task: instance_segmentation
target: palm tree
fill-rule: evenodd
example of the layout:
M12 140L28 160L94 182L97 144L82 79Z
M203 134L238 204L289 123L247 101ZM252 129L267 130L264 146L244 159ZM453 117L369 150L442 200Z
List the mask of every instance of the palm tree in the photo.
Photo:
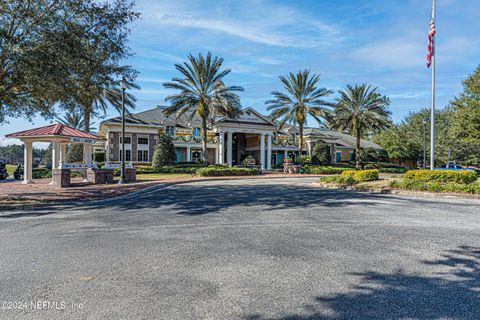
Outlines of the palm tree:
M390 103L389 99L385 96L380 95L371 85L363 84L353 86L347 85L346 89L339 91L340 96L337 100L336 108L334 112L333 123L333 129L343 131L347 131L356 137L356 165L360 167L361 163L360 140L363 134L367 133L374 130L382 130L390 126L391 122L390 118L391 112L387 109Z
M80 85L82 89L76 100L69 104L80 108L83 112L84 130L88 132L91 126L90 121L91 117L95 115L100 116L105 115L109 106L114 107L120 113L122 109L122 92L119 81L109 78L91 79L84 79L82 84ZM129 89L139 89L140 87L136 84L130 81L126 81L125 108L127 109L134 109L136 100L135 96L128 92Z
M76 109L66 114L62 117L55 117L57 121L58 121L63 124L69 126L73 128L80 129L84 128L84 125L83 114L81 110Z
M205 58L201 53L196 57L190 54L187 61L182 64L176 64L175 68L181 73L182 77L175 77L169 82L163 84L165 88L178 90L180 92L166 97L165 101L171 104L163 111L166 116L174 114L176 119L189 112L187 121L191 121L195 115L200 116L202 123L202 161L207 162L207 126L215 120L215 116L220 115L232 118L237 118L241 112L240 97L235 93L244 89L238 86L226 86L222 79L232 70L228 69L220 70L223 62L223 58L213 57L209 51Z
M271 93L274 97L274 99L266 101L267 110L271 111L270 117L277 121L280 117L279 127L282 128L285 123L289 123L299 127L299 131L298 138L299 140L298 145L299 157L302 153L303 147L303 130L307 123L307 119L309 115L315 119L320 123L328 116L329 110L323 107L332 105L322 99L333 92L323 88L316 87L321 75L315 73L311 75L309 70L303 70L296 74L290 73L288 77L281 76L279 77L287 93L275 91Z

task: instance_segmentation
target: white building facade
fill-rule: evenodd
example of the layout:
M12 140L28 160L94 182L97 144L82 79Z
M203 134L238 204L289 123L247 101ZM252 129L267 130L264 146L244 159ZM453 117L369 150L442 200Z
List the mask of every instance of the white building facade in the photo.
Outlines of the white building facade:
M240 165L247 156L251 156L262 169L269 170L273 167L281 165L286 157L295 159L298 155L297 136L297 130L290 126L280 129L277 124L255 110L251 108L245 108L237 119L232 119L217 117L207 130L207 159L210 164L219 164ZM159 134L163 133L172 137L176 152L176 159L178 163L200 161L201 149L201 120L195 116L191 121L187 121L188 115L183 116L176 120L174 116L165 117L162 108L158 107L143 112L126 116L125 152L126 160L132 162L151 162L155 146L158 141ZM305 132L304 137L305 143L304 148L305 154L309 154L315 142L321 140L331 145L332 158L333 162L349 161L353 152L353 147L350 142L344 141L350 136L324 129L308 128ZM122 152L121 135L121 118L117 117L100 122L99 134L105 138L105 145L96 145L95 153L105 152L105 160L111 162L120 161ZM376 144L366 141L362 141L365 147L379 148Z

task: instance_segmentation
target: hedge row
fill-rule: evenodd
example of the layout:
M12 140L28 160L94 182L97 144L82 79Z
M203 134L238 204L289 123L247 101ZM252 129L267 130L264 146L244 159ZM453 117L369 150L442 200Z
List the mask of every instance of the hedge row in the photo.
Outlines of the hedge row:
M200 176L233 176L254 175L258 175L262 172L259 169L255 168L228 167L211 166L213 167L209 167L201 168L196 171L196 174Z
M465 170L409 170L404 176L404 180L408 180L422 182L435 182L446 183L451 182L465 184L469 184L477 181L477 173L473 171Z
M353 170L353 168L343 167L324 166L306 165L303 168L303 172L307 174L340 174L344 172L345 171Z
M379 176L379 170L375 169L370 169L372 170L357 170L359 171L351 170L347 170L342 173L343 176L349 176L351 177L357 182L371 181L378 180Z
M443 183L435 181L431 181L427 182L422 181L408 180L398 181L392 181L389 187L395 188L411 190L423 191L436 192L452 192L459 193L480 194L480 182L475 182L468 184L451 182Z
M320 181L324 183L330 183L339 185L343 186L347 186L354 185L356 182L352 176L348 175L334 175L332 176L320 177Z

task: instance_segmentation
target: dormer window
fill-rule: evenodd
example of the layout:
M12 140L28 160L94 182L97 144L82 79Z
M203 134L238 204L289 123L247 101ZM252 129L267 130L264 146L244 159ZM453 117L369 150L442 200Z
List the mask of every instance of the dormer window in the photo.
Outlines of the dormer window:
M199 138L201 134L201 132L200 128L196 127L194 128L193 129L193 135L194 137L198 137Z
M170 125L166 126L166 131L165 129L166 135L173 137L175 134L175 127Z

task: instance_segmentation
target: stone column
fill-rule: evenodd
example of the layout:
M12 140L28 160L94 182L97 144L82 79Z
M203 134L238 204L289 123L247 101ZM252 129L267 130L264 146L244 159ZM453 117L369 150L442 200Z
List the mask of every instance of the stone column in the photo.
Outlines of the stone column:
M266 158L267 163L266 168L267 170L271 170L272 166L272 143L271 134L267 134L267 160Z
M23 183L26 184L33 183L33 172L32 167L33 157L32 142L30 141L23 141L24 143L24 178Z
M60 157L60 143L56 142L53 142L52 149L52 170L55 169L57 169L59 167Z
M263 170L266 168L265 163L266 165L265 158L265 134L263 133L261 134L260 135L260 161L261 169Z
M218 147L218 164L223 164L224 162L224 134L223 132L219 132Z
M233 146L232 139L232 132L227 132L227 162L230 167L232 164L232 151Z
M189 162L191 161L191 148L190 146L186 146L186 161Z

